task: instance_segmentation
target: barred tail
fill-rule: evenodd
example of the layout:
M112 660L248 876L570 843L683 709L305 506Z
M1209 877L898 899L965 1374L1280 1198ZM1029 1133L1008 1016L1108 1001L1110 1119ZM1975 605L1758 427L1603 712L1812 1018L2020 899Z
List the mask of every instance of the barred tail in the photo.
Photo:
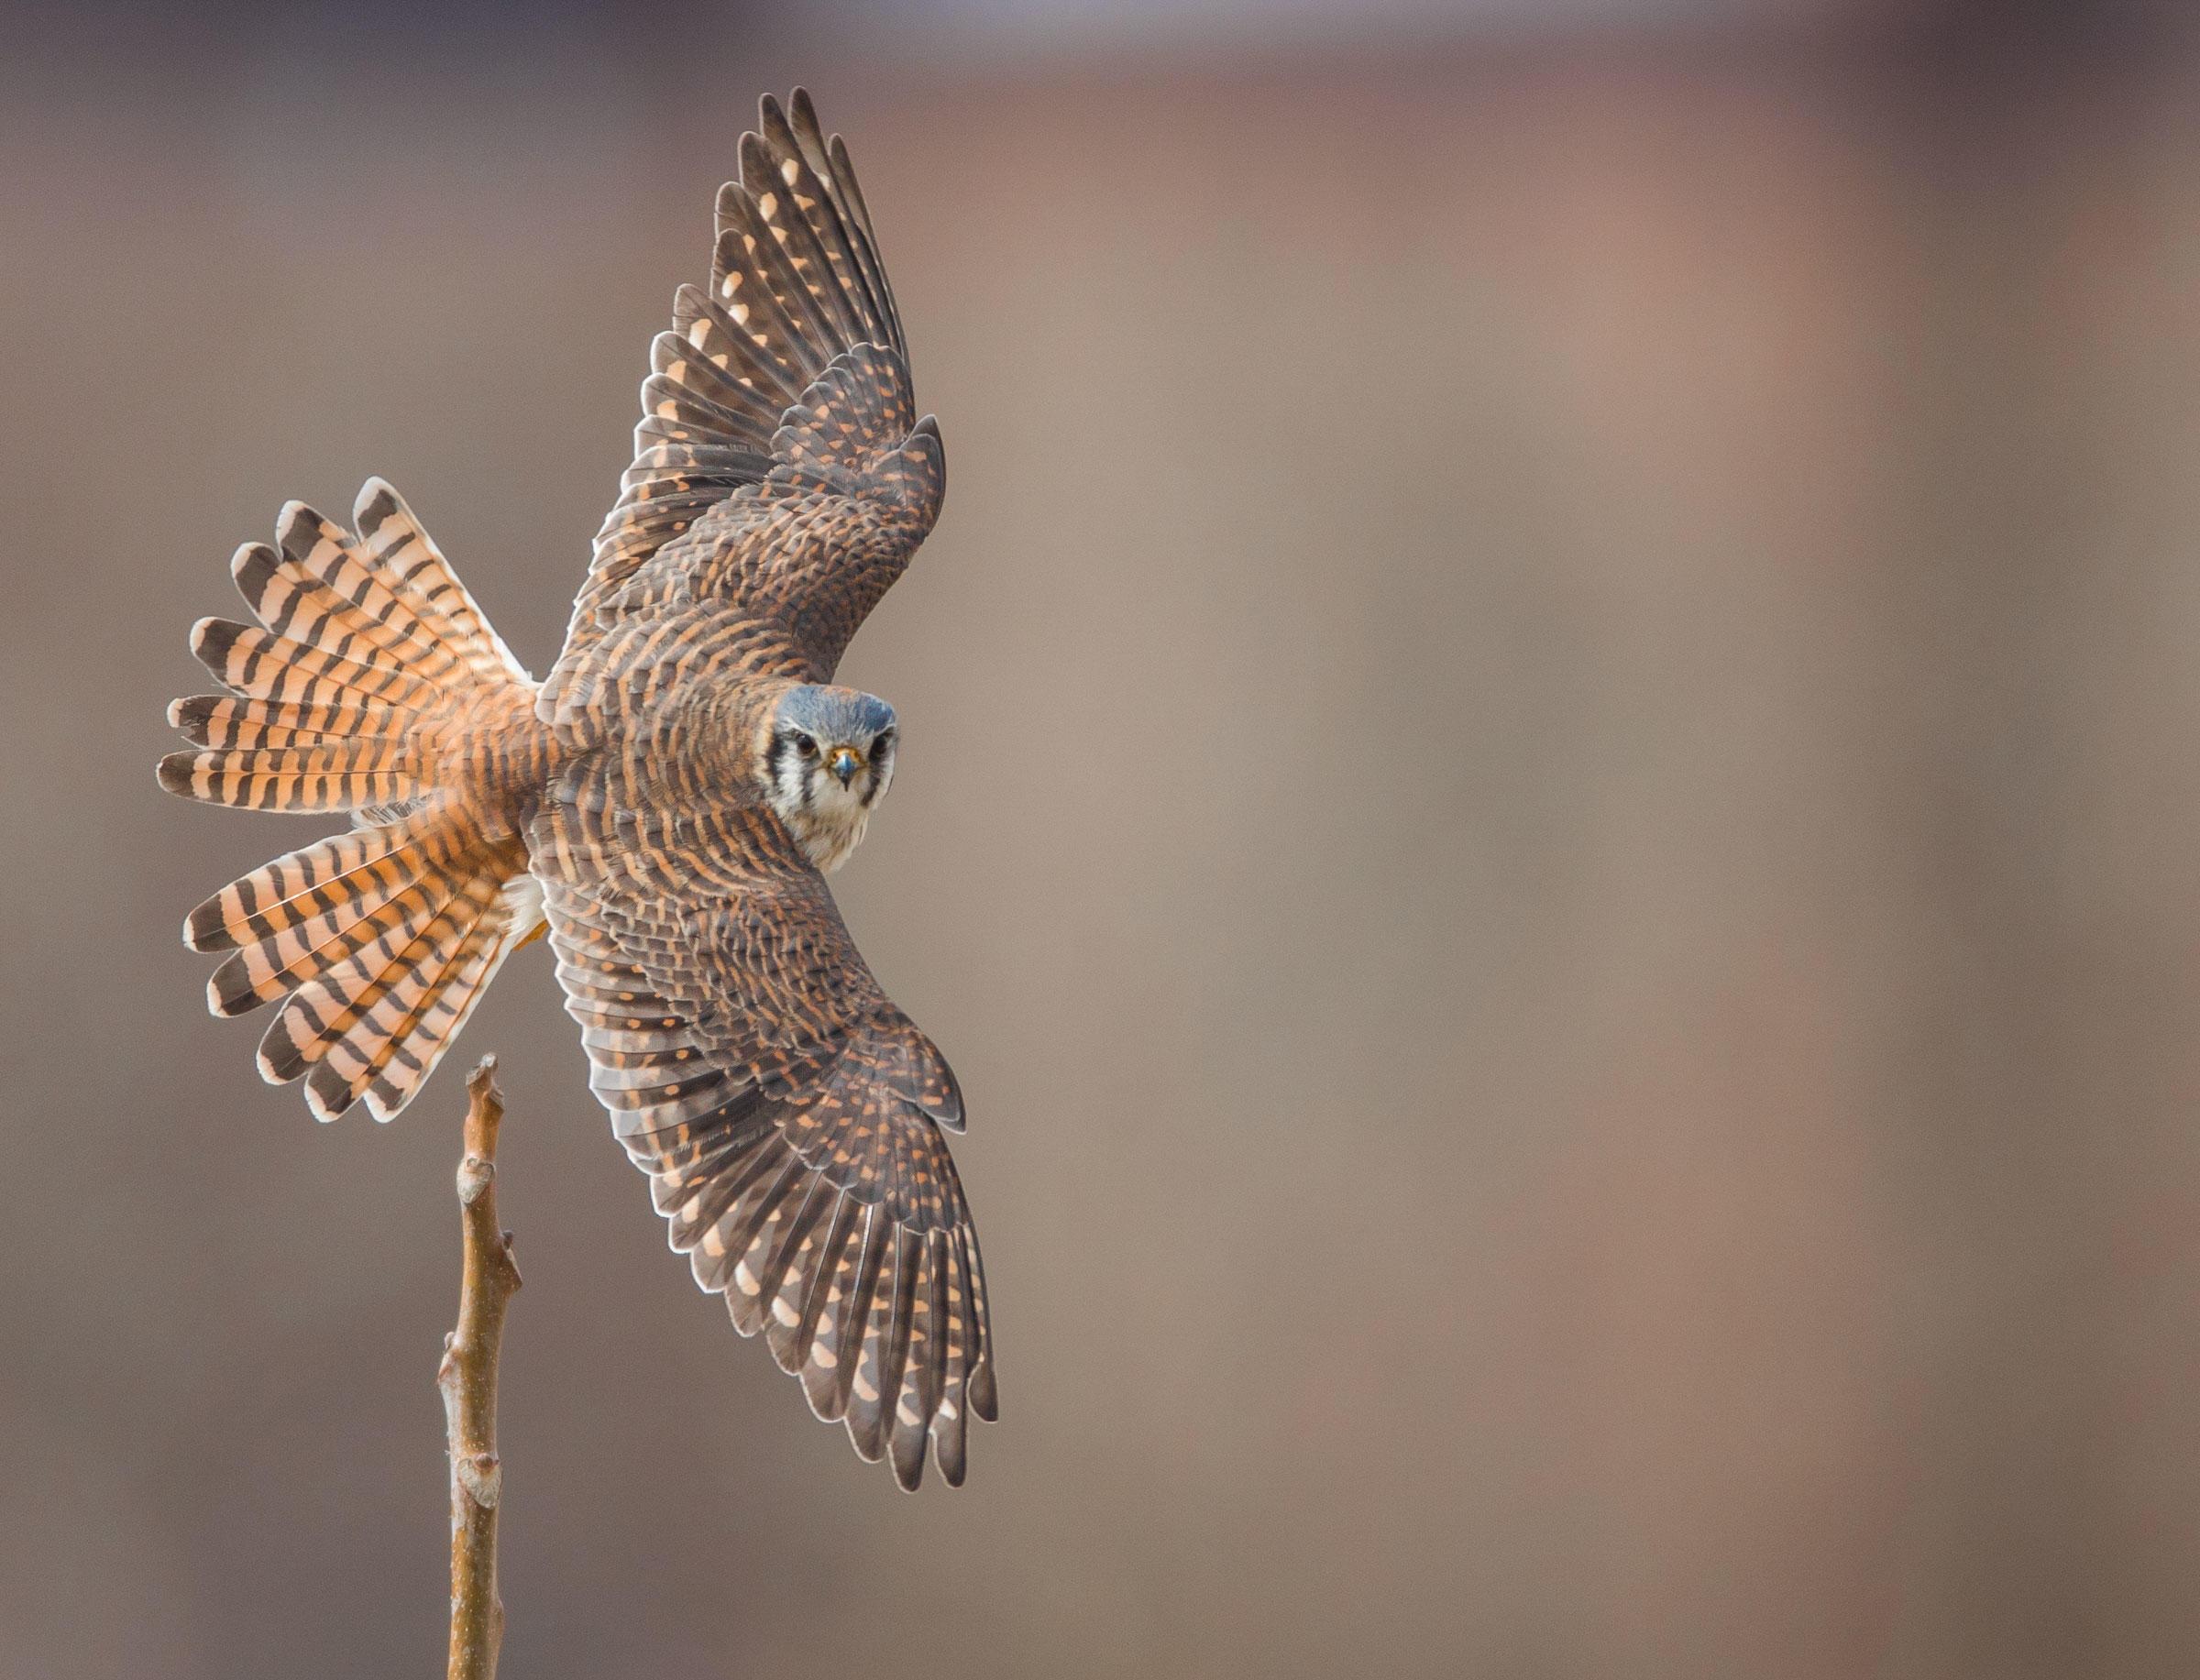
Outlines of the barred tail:
M209 982L209 1007L226 1016L283 1000L258 1049L259 1071L273 1083L304 1078L309 1106L326 1121L361 1100L381 1120L402 1110L445 1053L505 956L542 928L541 901L509 801L540 777L547 745L534 719L534 688L402 501L386 484L371 479L358 498L356 536L298 503L283 510L276 546L246 544L231 569L258 625L208 618L193 629L192 651L230 692L175 701L169 718L196 747L162 760L159 777L171 793L262 811L353 812L358 826L276 860L216 893L186 918L185 944L228 954Z

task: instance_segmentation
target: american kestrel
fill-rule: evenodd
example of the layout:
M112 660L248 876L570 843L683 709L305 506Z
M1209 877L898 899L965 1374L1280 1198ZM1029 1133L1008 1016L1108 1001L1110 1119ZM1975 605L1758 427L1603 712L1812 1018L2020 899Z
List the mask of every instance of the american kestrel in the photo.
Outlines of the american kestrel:
M702 1289L723 1294L737 1330L764 1336L820 1417L843 1421L859 1454L916 1488L930 1447L951 1485L963 1480L968 1418L997 1415L979 1243L943 1134L962 1129L962 1098L940 1051L881 991L845 928L823 877L852 851L893 778L898 730L890 705L831 683L843 649L935 522L945 486L939 427L915 412L903 329L846 149L798 90L786 108L768 96L719 200L710 284L678 291L672 328L654 338L632 462L600 534L561 654L539 685L515 660L396 491L370 478L346 530L297 502L282 510L276 544L241 547L231 570L258 624L202 620L191 645L226 692L174 702L170 719L195 745L159 766L163 786L198 800L264 810L352 813L355 827L263 866L206 900L185 923L190 947L227 953L208 988L217 1015L279 1004L258 1054L268 1081L302 1080L309 1106L324 1121L360 1103L386 1121L415 1096L506 956L546 928L600 1097Z

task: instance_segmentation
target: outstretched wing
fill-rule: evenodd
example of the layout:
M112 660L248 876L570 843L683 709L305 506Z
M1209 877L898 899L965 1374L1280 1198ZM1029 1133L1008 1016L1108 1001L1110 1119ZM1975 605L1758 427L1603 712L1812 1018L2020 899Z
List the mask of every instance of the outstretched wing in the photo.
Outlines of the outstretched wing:
M735 1327L745 1336L763 1331L781 1368L798 1375L818 1416L844 1422L860 1455L873 1461L890 1453L897 1482L911 1489L920 1481L929 1439L951 1486L963 1481L968 1415L996 1416L990 1332L977 1236L941 1129L962 1129L961 1094L940 1052L884 994L856 950L821 879L792 851L768 812L624 818L608 837L582 802L548 804L532 837L539 872L565 877L546 884L546 906L568 1009L581 1024L594 1086L702 1289L724 1294Z
M741 179L720 188L710 285L678 290L673 328L654 339L632 463L600 533L561 656L544 687L545 716L556 717L562 696L578 705L591 651L621 616L716 595L786 623L820 680L829 680L846 642L932 527L944 490L944 456L935 423L916 420L903 330L844 144L824 137L808 93L797 89L787 110L764 97L759 127L740 141Z

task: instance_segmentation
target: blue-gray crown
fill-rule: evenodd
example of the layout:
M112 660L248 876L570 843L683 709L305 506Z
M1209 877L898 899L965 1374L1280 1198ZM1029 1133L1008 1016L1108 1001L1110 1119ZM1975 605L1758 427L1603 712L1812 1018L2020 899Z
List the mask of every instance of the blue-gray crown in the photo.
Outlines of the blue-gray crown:
M777 728L804 730L821 742L865 742L896 724L895 709L880 697L842 687L806 684L789 690L782 698L774 716Z

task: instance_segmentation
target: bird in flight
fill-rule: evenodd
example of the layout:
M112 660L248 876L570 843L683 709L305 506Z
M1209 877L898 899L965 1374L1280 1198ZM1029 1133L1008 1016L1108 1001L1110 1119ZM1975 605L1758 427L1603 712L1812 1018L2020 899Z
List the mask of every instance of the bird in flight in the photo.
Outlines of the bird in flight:
M224 692L175 701L170 719L193 745L161 761L161 785L193 799L263 811L350 813L354 827L266 864L215 894L186 918L185 943L224 956L208 986L217 1016L277 1005L257 1055L266 1080L302 1081L312 1112L326 1121L360 1104L386 1121L413 1099L507 956L546 930L599 1096L701 1289L723 1294L737 1330L764 1337L820 1418L843 1421L858 1453L916 1488L930 1449L949 1484L964 1479L968 1419L997 1415L992 1344L977 1235L942 1133L962 1130L962 1097L940 1051L885 994L856 949L823 879L855 849L893 778L899 731L889 704L832 683L844 647L933 526L944 494L944 451L935 421L915 415L904 331L847 151L798 89L785 107L769 96L719 198L710 283L678 290L673 326L654 338L634 447L551 673L539 684L519 664L396 490L370 478L347 529L295 502L282 510L275 544L240 547L231 571L258 623L201 620L191 644Z

